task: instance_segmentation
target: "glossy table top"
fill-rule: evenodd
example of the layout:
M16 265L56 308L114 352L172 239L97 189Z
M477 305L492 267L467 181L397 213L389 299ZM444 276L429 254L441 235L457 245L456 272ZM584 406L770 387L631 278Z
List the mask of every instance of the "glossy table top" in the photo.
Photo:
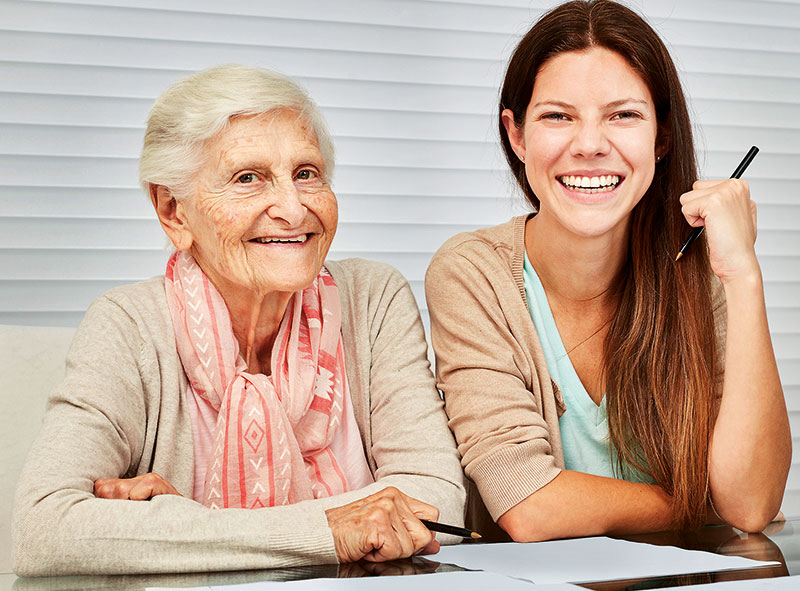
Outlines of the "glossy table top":
M702 550L727 555L735 555L760 560L779 561L779 565L746 570L728 571L625 581L616 581L581 584L586 588L598 590L649 589L722 581L793 575L800 575L800 519L781 523L772 523L762 534L743 534L727 526L710 526L691 534L665 532L623 537L628 540L661 545L671 545L688 549ZM435 555L428 558L416 558L380 564L362 563L255 571L170 575L100 576L32 578L18 578L13 575L0 575L0 591L68 591L109 589L139 591L151 586L166 587L191 587L243 583L259 581L286 581L324 577L362 577L388 575L410 575L463 569L456 566L435 562Z

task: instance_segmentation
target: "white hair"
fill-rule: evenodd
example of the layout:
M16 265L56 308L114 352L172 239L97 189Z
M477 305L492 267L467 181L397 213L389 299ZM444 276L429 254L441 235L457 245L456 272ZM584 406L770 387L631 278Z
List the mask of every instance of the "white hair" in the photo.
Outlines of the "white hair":
M175 196L186 196L190 183L200 165L200 153L204 142L223 130L233 116L265 114L278 109L291 109L307 119L315 131L327 178L332 178L334 163L333 145L322 114L304 89L287 76L263 69L232 64L210 68L184 78L171 86L157 99L150 112L139 163L139 181L145 192L150 194L150 184L166 186Z

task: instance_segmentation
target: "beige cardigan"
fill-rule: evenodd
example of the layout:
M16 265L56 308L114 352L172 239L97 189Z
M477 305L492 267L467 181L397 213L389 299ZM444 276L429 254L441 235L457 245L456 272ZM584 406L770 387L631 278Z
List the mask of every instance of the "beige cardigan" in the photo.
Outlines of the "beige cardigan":
M458 524L463 522L464 497L463 474L427 359L427 348L417 307L407 281L390 266L357 259L325 263L340 288L345 356L354 411L368 463L377 482L363 489L338 496L260 510L234 509L210 510L191 499L193 483L193 446L191 421L184 394L187 383L178 355L161 277L112 290L91 304L67 355L67 375L50 400L41 433L31 451L18 485L13 527L15 571L21 575L100 574L258 569L337 562L333 540L324 512L391 485L439 508L441 522ZM92 495L94 479L105 477L129 477L155 471L174 485L183 496L159 496L147 502L99 499Z
M446 242L433 257L425 281L439 389L443 392L450 426L456 437L466 474L477 487L481 500L472 486L468 490L468 525L494 537L507 538L493 523L504 513L555 478L564 467L558 418L565 410L562 394L550 376L539 339L530 316L523 283L525 214L501 225L455 236ZM718 341L724 345L725 331L724 295L721 288L714 293Z

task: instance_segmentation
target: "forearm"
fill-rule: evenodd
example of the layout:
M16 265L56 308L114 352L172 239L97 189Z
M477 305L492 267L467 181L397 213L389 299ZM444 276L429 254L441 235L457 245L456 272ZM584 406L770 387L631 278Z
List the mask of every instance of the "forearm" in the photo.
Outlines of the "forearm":
M313 501L293 506L254 510L238 509L211 510L188 498L175 495L160 495L148 501L114 500L95 498L92 483L101 476L126 474L128 452L109 433L106 419L80 420L70 405L59 404L48 414L43 432L34 445L19 480L13 523L14 571L25 576L215 571L266 568L336 561L332 537L322 506ZM191 489L191 472L184 469L191 460L157 468L185 496Z
M787 413L768 327L760 271L725 285L727 308L727 327L725 373L723 395L711 442L709 464L711 493L716 511L728 523L747 531L759 531L778 513L791 460L791 440Z
M62 490L30 504L20 500L14 526L14 568L18 574L29 576L84 574L126 574L168 572L187 572L258 569L336 562L333 540L323 509L313 501L291 506L255 510L239 509L210 510L189 499L172 495L162 495L147 501L97 499L74 491Z
M564 470L556 478L505 513L498 520L498 524L517 541L528 542L562 538L612 534L625 534L642 533L669 529L675 525L672 507L672 499L659 486L635 483L577 472Z

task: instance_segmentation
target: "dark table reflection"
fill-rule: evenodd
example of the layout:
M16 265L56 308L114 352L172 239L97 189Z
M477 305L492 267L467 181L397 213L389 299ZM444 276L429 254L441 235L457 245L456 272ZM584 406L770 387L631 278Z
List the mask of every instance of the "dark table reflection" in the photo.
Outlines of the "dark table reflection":
M13 591L87 591L105 589L112 589L124 591L141 591L147 587L196 587L239 584L267 581L282 582L318 578L359 578L363 577L411 575L466 570L453 565L444 564L421 557L414 557L409 559L380 563L372 563L365 561L339 565L325 565L279 569L194 574L138 575L103 576L82 576L27 578L19 578L14 581Z
M744 534L728 526L710 526L693 533L667 532L621 537L621 539L658 545L669 545L687 549L708 551L717 554L738 556L765 561L778 561L778 565L751 569L632 580L581 584L581 586L599 591L651 589L732 580L739 580L800 574L800 520L772 523L762 534ZM239 584L263 581L288 581L317 578L353 578L379 576L413 575L466 570L454 565L436 562L435 555L428 558L420 557L384 563L361 562L341 565L326 565L266 570L192 574L18 578L13 583L14 591L77 591L106 589L141 591L147 587L196 587Z

